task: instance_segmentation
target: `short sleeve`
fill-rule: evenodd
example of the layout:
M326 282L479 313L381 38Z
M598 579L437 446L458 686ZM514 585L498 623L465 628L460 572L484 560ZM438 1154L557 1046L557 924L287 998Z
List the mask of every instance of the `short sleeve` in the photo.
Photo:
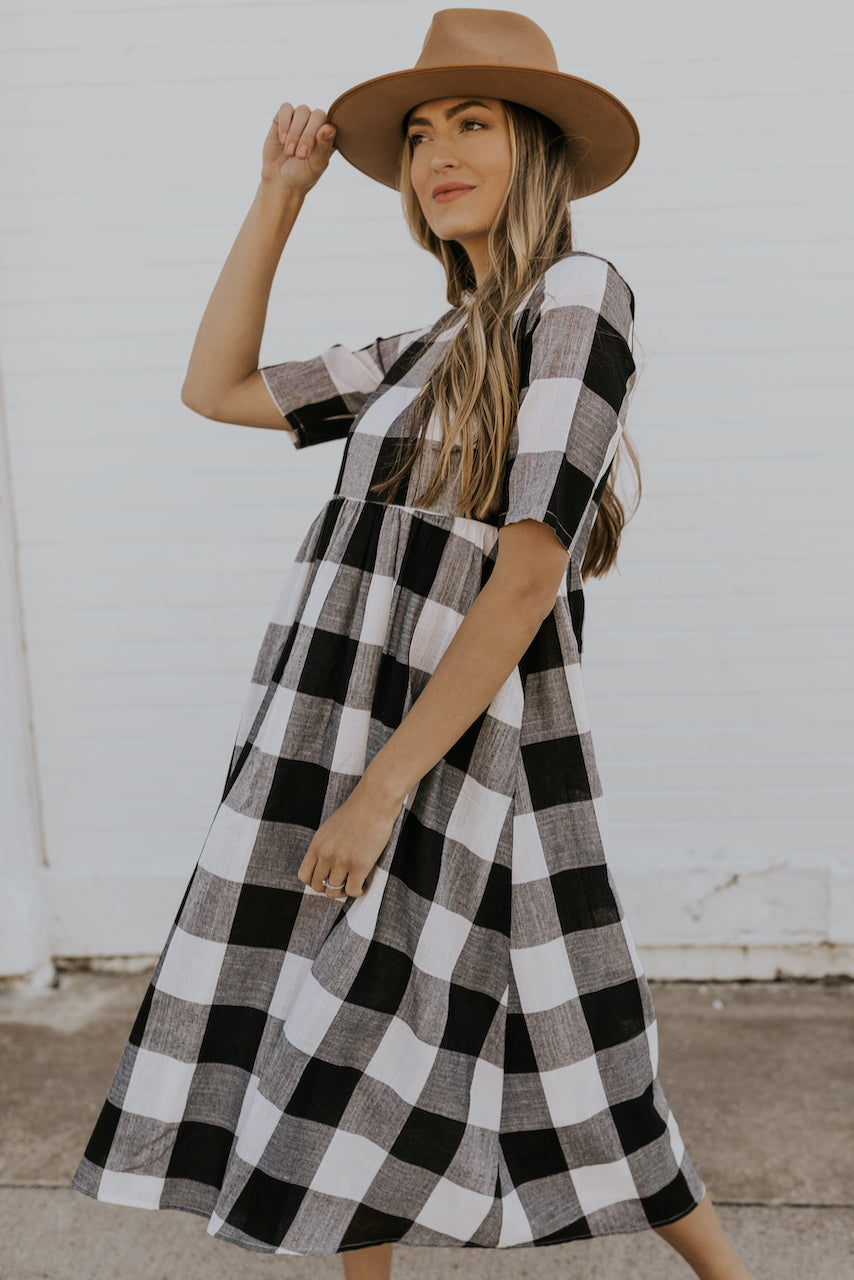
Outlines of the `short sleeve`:
M596 255L576 252L550 266L530 296L528 330L523 336L518 416L510 441L498 526L533 518L550 525L570 555L577 549L579 537L590 530L623 428L628 400L636 376L629 342L634 316L634 294L612 264Z
M409 343L424 330L414 330L387 338L378 338L363 348L351 350L340 344L335 344L320 354L305 360L289 361L260 368L261 375L276 406L292 427L291 439L297 448L345 437L369 395L377 389L393 363Z

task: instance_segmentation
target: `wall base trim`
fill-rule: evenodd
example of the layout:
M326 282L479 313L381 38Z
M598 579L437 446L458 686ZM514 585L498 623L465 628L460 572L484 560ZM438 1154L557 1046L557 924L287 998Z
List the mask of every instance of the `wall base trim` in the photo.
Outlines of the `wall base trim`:
M79 968L118 965L126 970L134 961L140 969L163 948L192 868L184 875L95 875L45 873L44 887L52 924L52 953L57 966ZM854 943L817 940L780 943L772 938L740 943L671 940L667 943L646 944L644 936L663 936L639 891L635 903L627 891L624 909L647 977L664 980L758 980L854 977ZM623 873L622 879L638 892L642 880ZM675 913L679 892L671 896L671 912Z
M854 947L848 944L819 943L773 946L679 946L675 947L637 946L648 979L659 980L718 981L754 980L758 981L836 978L854 979Z

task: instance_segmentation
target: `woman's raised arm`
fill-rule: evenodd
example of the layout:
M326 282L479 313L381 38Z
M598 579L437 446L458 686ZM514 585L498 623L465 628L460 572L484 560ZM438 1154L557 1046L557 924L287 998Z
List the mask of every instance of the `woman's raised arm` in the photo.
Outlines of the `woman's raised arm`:
M327 167L334 147L335 128L327 123L325 111L284 103L277 112L264 143L261 180L256 195L216 282L197 332L180 398L190 408L208 418L242 425L282 429L290 426L277 409L257 368L270 292L278 262L308 191L315 185Z

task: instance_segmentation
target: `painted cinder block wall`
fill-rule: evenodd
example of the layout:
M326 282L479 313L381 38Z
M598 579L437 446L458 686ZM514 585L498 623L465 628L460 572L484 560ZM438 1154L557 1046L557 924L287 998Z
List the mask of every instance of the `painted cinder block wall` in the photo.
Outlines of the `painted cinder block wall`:
M1 706L2 720L0 974L34 972L52 956L147 956L159 951L219 797L252 665L280 579L337 473L342 441L296 452L286 434L207 422L180 403L180 385L203 308L257 186L262 139L281 100L324 106L351 83L413 64L435 6L405 1L154 5L39 1L4 12L2 169L4 177L0 373L3 397ZM854 943L851 826L851 172L848 155L852 21L842 0L810 6L723 2L711 14L682 2L575 7L546 0L523 9L551 33L562 68L608 87L634 110L643 137L636 165L617 185L575 205L576 246L609 257L636 291L636 351L641 372L627 422L643 466L643 503L626 531L618 573L588 585L583 672L609 815L610 863L651 976L734 977L851 972ZM275 280L261 363L311 355L336 341L353 345L429 322L446 307L440 268L408 239L396 194L369 182L338 157L306 203Z

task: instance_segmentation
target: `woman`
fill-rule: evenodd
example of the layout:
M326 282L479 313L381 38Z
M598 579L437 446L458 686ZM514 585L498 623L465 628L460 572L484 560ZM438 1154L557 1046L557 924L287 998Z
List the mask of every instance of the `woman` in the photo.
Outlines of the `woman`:
M636 370L629 345L635 299L610 261L572 249L568 200L614 182L635 158L638 132L628 111L602 89L559 72L546 33L520 14L454 8L436 13L416 68L356 86L326 112L283 103L264 143L261 184L203 315L182 394L189 407L214 420L288 430L296 448L346 437L336 491L313 520L288 574L255 666L221 802L74 1184L100 1200L203 1213L210 1233L256 1251L342 1255L346 1277L389 1277L392 1245L514 1247L654 1228L707 1280L745 1280L661 1091L651 996L604 857L601 793L579 678L584 574L605 572L614 562L624 516L613 489L614 463ZM445 265L451 310L426 328L259 369L258 359L272 277L302 204L327 167L334 147L373 178L399 188L412 234Z

